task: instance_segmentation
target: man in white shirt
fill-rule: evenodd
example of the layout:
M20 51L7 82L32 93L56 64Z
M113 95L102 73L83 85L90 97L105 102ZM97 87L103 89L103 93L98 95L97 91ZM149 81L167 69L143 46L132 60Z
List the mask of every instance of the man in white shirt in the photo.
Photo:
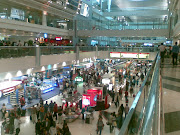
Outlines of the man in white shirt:
M158 47L160 51L160 53L162 64L164 61L164 57L166 48L163 44L162 42L161 45Z
M15 135L18 135L20 132L20 125L21 123L19 115L16 119L15 117L14 124L14 126L16 131Z

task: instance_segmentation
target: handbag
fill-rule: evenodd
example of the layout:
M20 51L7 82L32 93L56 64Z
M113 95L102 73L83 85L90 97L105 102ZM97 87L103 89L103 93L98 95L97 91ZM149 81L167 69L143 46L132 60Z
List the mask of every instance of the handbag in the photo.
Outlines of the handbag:
M110 123L108 122L105 123L108 125L110 125Z

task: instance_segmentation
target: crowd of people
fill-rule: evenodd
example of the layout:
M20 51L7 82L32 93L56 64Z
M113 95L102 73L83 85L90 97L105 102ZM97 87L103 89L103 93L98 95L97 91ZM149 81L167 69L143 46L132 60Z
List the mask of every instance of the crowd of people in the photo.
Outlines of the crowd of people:
M29 112L30 118L35 127L35 131L36 135L69 135L71 134L66 120L66 116L68 112L68 106L58 106L56 102L51 101L49 104L46 100L46 104L41 97L38 104L28 109L25 107L26 103L25 97L24 99L23 95L20 99L20 106L15 106L13 110L11 110L7 115L6 107L4 103L1 110L2 112L4 121L3 124L8 133L12 133L16 132L16 135L18 135L20 131L20 126L21 122L20 117L23 116L28 115L27 112ZM140 78L143 82L144 75L146 75L149 68L146 63L139 66L137 66L135 70L136 72L132 77L130 68L129 67L124 76L118 72L118 73L119 84L123 84L126 78L125 84L126 83L124 88L120 87L118 91L113 87L114 90L108 92L112 99L112 101L118 109L118 114L111 113L110 118L107 123L110 125L110 132L112 132L115 127L121 128L124 118L124 114L126 118L129 111L128 100L128 96L135 97L134 90L134 86L138 86ZM94 65L90 69L78 70L77 69L76 74L84 79L84 84L85 84L83 93L86 93L86 89L93 85L94 86L102 85L101 83L103 75L110 72L116 72L114 71L109 71L108 64L102 64L95 68ZM63 82L63 87L62 89L63 93L63 97L72 96L77 92L77 83L72 83L72 77L71 75L70 80L66 79ZM80 109L79 105L77 104L74 109L70 110L82 115L82 119L84 120L84 116L83 111L88 111L91 109L88 107ZM103 117L101 111L99 118L97 122L97 133L101 134L104 125L102 121ZM123 105L122 100L124 94L125 96L125 108Z
M161 62L164 63L164 60L165 56L170 57L172 57L172 62L173 66L177 65L179 60L180 63L180 57L178 61L179 48L178 44L176 41L173 47L166 48L166 47L162 42L161 45L159 47L161 59Z

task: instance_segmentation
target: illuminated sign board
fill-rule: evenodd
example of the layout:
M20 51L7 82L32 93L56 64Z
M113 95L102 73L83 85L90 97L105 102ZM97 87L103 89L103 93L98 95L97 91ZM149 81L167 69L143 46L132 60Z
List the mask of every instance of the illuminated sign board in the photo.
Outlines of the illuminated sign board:
M143 59L148 58L149 58L149 53L139 53L139 58L143 58L141 59L145 58Z
M79 82L83 82L83 78L81 77L77 77L76 76L75 81Z
M121 54L121 58L138 58L138 53L128 53L122 52Z
M58 41L62 40L62 37L56 37L55 39Z
M120 58L120 52L110 52L110 57L113 58Z
M84 108L86 106L90 105L90 100L91 96L87 94L83 94L82 97L82 108Z
M141 59L145 59L149 58L149 53L137 53L123 52L110 52L110 58L131 58L135 59L140 58Z
M48 37L47 33L44 33L44 38L47 38Z

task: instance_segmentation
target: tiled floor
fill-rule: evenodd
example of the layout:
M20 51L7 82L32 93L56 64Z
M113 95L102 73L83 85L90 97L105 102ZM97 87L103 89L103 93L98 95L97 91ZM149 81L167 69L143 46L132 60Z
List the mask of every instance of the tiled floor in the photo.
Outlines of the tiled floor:
M163 92L163 104L164 110L165 126L164 130L165 134L170 135L180 135L180 107L179 103L180 93L180 65L173 67L171 63L171 59L170 58L166 58L168 59L165 59L165 63L162 67L162 74Z

